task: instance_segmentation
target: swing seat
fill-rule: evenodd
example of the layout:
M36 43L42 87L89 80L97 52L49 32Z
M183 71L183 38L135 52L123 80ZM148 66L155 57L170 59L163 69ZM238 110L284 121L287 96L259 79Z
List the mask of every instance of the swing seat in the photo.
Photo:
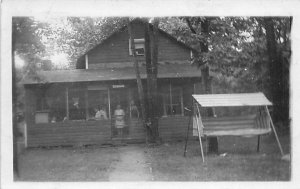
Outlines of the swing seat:
M226 117L214 118L206 118L202 120L204 126L202 130L201 132L200 130L201 135L208 136L251 136L267 134L267 133L271 132L270 124L270 120L267 115L249 115L245 116Z

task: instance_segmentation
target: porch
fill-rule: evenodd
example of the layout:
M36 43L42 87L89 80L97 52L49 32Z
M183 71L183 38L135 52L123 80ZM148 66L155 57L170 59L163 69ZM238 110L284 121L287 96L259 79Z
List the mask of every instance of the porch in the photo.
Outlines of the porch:
M136 143L145 142L146 136L146 131L142 123L136 85L134 80L129 81L97 82L57 83L26 86L26 109L25 116L27 125L26 138L28 147L49 146L91 145L94 144L110 144L116 141L120 140L127 143ZM158 110L159 120L159 134L163 141L184 139L188 122L188 112L184 111L184 107L191 106L191 95L196 88L195 80L189 78L187 79L161 79L159 83L159 106ZM124 126L122 136L117 132L115 112L119 104L124 111ZM96 117L96 108L102 109L106 115L100 118Z

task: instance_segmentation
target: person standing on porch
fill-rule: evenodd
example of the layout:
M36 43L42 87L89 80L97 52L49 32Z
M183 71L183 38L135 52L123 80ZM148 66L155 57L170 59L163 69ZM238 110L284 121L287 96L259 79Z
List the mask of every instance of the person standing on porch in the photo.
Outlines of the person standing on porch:
M117 105L117 107L115 111L114 110L115 122L115 126L117 130L118 134L118 135L122 137L123 135L123 129L125 126L125 113L123 109L122 110L120 105Z

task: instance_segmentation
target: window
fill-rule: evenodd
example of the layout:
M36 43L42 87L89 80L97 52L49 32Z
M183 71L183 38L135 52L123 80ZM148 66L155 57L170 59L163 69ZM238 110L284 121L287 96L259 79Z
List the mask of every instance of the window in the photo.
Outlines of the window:
M109 114L109 107L108 92L107 88L103 88L102 90L98 88L94 88L94 89L89 87L88 92L88 119L103 120L109 119L110 115Z
M144 56L145 50L144 50L145 48L145 44L144 46L145 40L143 39L134 39L134 42L136 54L138 56ZM133 55L131 49L131 43L129 38L129 55Z
M74 89L70 89L68 93L68 98L69 116L69 120L85 120L86 118L86 110L85 91L81 89L77 88L72 88Z
M182 88L180 87L176 87L169 84L167 87L167 89L165 89L163 97L163 105L164 115L183 115L183 103Z
M54 84L46 88L42 88L38 90L37 97L36 109L35 118L35 123L50 123L59 122L63 121L66 116L66 107L65 88L61 87Z

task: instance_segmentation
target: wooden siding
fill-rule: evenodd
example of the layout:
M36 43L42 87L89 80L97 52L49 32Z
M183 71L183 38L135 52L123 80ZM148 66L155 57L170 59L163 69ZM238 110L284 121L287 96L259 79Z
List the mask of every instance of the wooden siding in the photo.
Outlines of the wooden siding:
M107 63L126 62L131 62L132 58L129 54L129 39L127 30L121 31L115 34L98 46L96 47L88 53L88 60L89 64ZM161 61L190 60L190 50L187 48L180 45L174 41L159 32L158 47L159 51L158 60ZM144 38L144 28L143 24L139 23L134 23L133 28L133 34L134 38ZM143 56L138 56L139 61L145 61ZM89 66L89 68L98 67L96 66Z
M25 88L25 119L27 126L30 126L34 124L35 120L34 121L34 116L36 105L36 90L35 90L31 88Z
M140 119L131 119L129 123L130 124L129 129L129 133L128 140L138 141L141 142L145 142L146 136L146 131L144 127L143 126L142 120Z
M110 141L111 137L111 126L110 121L106 120L105 121L84 121L72 122L72 121L65 123L56 123L36 124L28 128L28 147L49 146L72 145L78 145L97 144L106 143Z
M106 144L114 142L111 136L111 124L109 119L105 121L84 121L61 123L55 123L35 124L28 128L28 147L53 146L71 146L78 145L101 144ZM176 116L172 117L164 117L159 120L159 134L163 141L184 140L186 136L187 128L188 121L189 117ZM145 130L142 125L142 121L137 119L135 120L130 120L129 135L122 140L125 142L145 142L146 134ZM191 124L189 136L192 136L192 126Z

